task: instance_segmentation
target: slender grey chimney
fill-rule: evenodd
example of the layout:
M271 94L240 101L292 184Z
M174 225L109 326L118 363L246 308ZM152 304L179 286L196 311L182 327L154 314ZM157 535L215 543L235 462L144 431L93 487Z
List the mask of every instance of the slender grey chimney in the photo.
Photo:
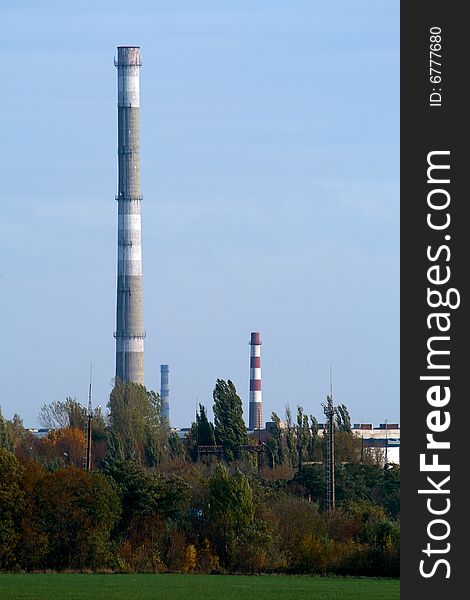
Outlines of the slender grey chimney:
M170 423L170 417L169 413L170 409L169 396L170 392L169 383L169 365L160 365L161 377L161 387L160 392L162 404L162 415L164 419L166 419L168 426Z
M118 78L118 194L116 198L118 205L118 240L116 337L116 378L122 381L144 384L144 333L142 323L142 269L141 246L141 202L142 198L140 190L140 118L139 73L141 64L140 47L128 46L119 46L116 65Z

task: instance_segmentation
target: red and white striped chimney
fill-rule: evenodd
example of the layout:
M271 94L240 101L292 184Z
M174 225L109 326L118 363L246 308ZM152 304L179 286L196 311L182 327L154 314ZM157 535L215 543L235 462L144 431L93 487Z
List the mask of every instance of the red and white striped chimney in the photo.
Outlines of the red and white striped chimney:
M260 350L261 345L260 334L259 332L252 332L250 343L251 348L250 355L250 384L249 407L249 430L262 429L262 404Z

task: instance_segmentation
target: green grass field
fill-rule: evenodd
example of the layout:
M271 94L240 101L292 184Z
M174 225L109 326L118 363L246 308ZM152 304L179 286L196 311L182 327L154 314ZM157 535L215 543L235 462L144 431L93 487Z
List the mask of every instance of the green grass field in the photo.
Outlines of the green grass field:
M172 574L152 575L45 574L0 574L0 600L26 599L31 600L129 600L242 600L246 599L271 600L399 600L399 581L395 580L282 576L232 576L176 575Z

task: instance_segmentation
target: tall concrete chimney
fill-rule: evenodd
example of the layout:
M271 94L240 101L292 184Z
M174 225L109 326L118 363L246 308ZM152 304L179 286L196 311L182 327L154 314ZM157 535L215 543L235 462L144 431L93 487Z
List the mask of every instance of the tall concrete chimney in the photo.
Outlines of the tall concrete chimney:
M249 430L262 429L262 402L261 379L260 350L261 345L260 334L259 332L252 332L250 342L251 349L250 354L250 385L249 408Z
M170 422L169 409L170 411L169 396L170 391L169 384L169 365L160 365L161 379L161 383L160 394L162 402L162 415L164 419L166 419L168 426Z
M118 80L118 194L116 198L118 205L118 239L116 337L116 378L122 381L144 384L144 333L142 323L142 269L141 246L141 202L142 198L140 190L140 118L139 73L141 64L140 47L128 46L119 46L116 63Z

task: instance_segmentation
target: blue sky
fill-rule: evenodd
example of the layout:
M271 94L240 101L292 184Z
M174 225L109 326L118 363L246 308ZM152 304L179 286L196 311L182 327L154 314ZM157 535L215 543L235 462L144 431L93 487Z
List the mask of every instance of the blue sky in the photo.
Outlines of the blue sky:
M0 13L0 76L2 80L2 235L0 239L0 310L2 325L0 407L7 418L19 412L27 426L35 426L41 405L73 395L86 403L89 367L93 362L95 404L106 404L114 374L116 246L116 73L113 63L116 45L133 44L142 46L141 99L143 270L146 386L159 390L159 364L170 364L171 421L176 426L189 426L197 400L209 406L216 378L233 379L248 414L249 332L261 331L264 420L288 404L320 417L332 362L336 403L346 403L354 422L399 422L399 2L276 0L50 2L40 2L3 2Z

